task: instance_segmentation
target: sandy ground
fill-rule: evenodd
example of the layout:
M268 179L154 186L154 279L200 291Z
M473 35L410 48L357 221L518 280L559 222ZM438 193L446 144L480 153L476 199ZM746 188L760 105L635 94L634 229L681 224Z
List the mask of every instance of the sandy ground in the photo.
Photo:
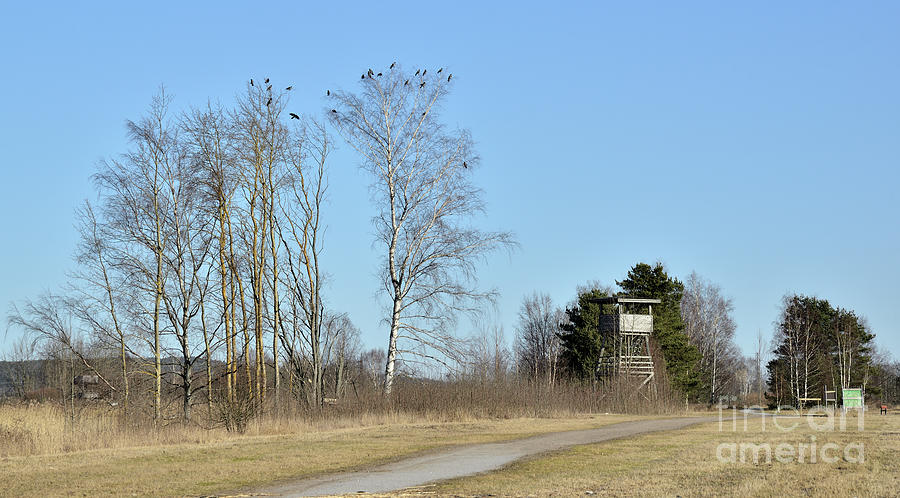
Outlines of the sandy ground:
M501 467L521 458L566 448L577 445L594 443L652 432L679 429L694 424L717 421L717 417L687 417L679 418L626 422L595 429L552 433L507 442L479 444L442 450L355 472L335 474L284 483L255 491L252 495L285 496L313 496L387 492L437 481L490 471Z

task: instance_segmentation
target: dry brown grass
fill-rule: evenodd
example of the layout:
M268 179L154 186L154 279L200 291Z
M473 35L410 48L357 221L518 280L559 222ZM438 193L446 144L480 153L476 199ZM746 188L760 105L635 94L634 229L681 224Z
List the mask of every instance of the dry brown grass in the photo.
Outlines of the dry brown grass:
M510 378L500 382L470 380L442 382L405 379L398 383L396 396L386 399L373 389L355 389L337 404L315 409L290 397L277 409L270 403L258 410L261 415L250 418L243 433L252 436L305 433L332 429L416 422L462 422L491 419L579 417L586 414L613 412L620 413L665 414L681 413L686 409L683 404L672 402L671 396L658 396L651 401L637 395L625 395L628 386L615 384L603 386L562 382L551 387ZM95 449L176 444L186 441L209 443L233 439L234 435L227 432L220 416L224 405L214 404L209 414L204 404L195 406L193 422L182 423L177 397L169 396L163 408L164 419L157 429L151 417L149 400L133 397L129 417L125 418L121 406L113 406L105 400L67 402L63 401L0 403L0 456L48 455Z
M750 419L746 433L741 422L736 433L727 423L721 432L717 423L705 424L674 432L656 433L634 438L580 447L514 464L500 471L407 491L416 494L467 496L497 495L502 496L572 496L590 494L620 496L900 496L900 415L879 416L870 414L865 419L865 431L857 432L854 418L848 421L848 431L819 432L810 428L805 421L796 429L784 432L774 427L770 419L764 431L761 419ZM716 454L720 443L769 443L773 450L783 442L797 449L799 444L810 444L814 436L820 454L824 444L834 443L845 449L850 442L864 444L864 463L854 463L843 458L833 463L822 462L810 463L808 454L803 464L795 457L792 462L780 463L773 454L772 462L754 462L750 452L743 463L720 462Z
M515 418L507 419L446 421L446 415L432 417L399 412L348 418L333 418L314 420L263 417L255 420L244 435L180 425L165 428L158 433L144 428L117 425L101 412L82 411L80 427L67 427L65 412L50 405L12 406L0 406L0 429L15 434L22 448L17 450L13 439L0 438L4 454L0 459L0 482L5 483L1 494L13 496L98 495L131 495L176 496L205 494L256 487L286 479L333 472L379 464L411 454L444 446L514 439L547 432L590 428L642 417L615 415L597 415L555 419Z

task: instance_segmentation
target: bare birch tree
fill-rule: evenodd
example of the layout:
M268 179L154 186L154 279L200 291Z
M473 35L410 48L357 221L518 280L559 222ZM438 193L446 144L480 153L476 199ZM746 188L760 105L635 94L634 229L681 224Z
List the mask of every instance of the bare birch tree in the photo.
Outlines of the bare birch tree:
M286 255L292 321L290 329L280 326L281 340L292 369L300 375L301 379L308 379L309 388L305 390L311 405L321 406L324 398L324 376L326 351L330 343L327 336L323 336L323 324L325 317L325 308L322 298L323 276L320 270L320 258L323 247L324 225L321 218L321 210L327 191L326 163L331 150L330 138L324 128L315 122L310 122L308 130L299 130L294 134L286 155L286 160L290 168L288 194L281 205L282 217L278 228Z
M184 160L184 150L177 141L177 128L168 115L171 99L162 88L153 99L148 114L138 121L128 121L127 128L133 149L120 158L103 162L94 178L100 190L104 205L104 217L111 226L110 234L116 244L122 244L124 257L120 264L135 286L143 290L150 299L150 303L140 299L136 301L141 310L131 310L139 318L149 318L150 337L146 339L153 358L154 396L154 421L161 422L161 394L162 370L161 359L164 329L161 319L164 312L165 272L164 260L167 241L165 217L170 208L170 200L166 195L164 179L168 173L177 169Z
M121 272L116 271L115 262L121 258L117 253L117 248L109 243L108 227L98 220L91 204L86 201L76 212L79 232L81 237L76 255L76 261L80 268L71 275L75 281L83 285L74 288L79 304L74 310L80 319L90 325L95 332L95 339L114 347L118 352L122 378L122 396L124 415L127 420L129 401L128 355L135 355L129 344L129 335L126 329L127 324L121 319L118 309L123 302L125 294L122 290L125 283L121 277Z
M723 296L720 287L703 279L694 271L685 282L685 289L681 303L681 311L685 326L685 333L701 353L701 365L707 373L710 394L709 401L716 402L719 395L724 394L723 389L733 382L740 359L740 353L734 342L735 324L732 316L733 304L731 300Z
M164 307L176 342L174 356L179 357L180 369L177 386L182 391L182 415L185 422L191 419L192 398L194 391L207 388L208 384L198 387L194 386L194 364L200 357L197 350L201 348L205 350L208 339L205 322L197 325L197 318L204 306L202 300L206 296L209 283L209 257L212 249L211 228L213 219L208 216L210 209L205 205L209 199L202 195L202 170L199 165L184 158L164 170L162 185L166 192L169 208L164 215L164 229L168 242L164 251L164 262L167 271L166 290L163 294ZM174 138L180 147L184 147L179 138ZM207 336L201 341L200 331Z
M535 380L545 379L548 386L552 386L557 380L561 345L559 337L560 325L563 315L563 311L554 306L549 295L535 293L524 298L519 313L519 322L515 344L516 354L521 373L525 374Z
M377 243L384 251L381 277L384 291L390 299L388 344L384 383L384 395L391 394L398 352L416 349L401 349L399 341L407 340L435 351L437 357L454 355L453 336L447 331L457 311L474 309L472 302L491 297L492 293L476 288L476 262L490 251L512 244L511 234L503 232L485 232L466 225L473 216L485 211L481 193L471 182L469 175L478 163L469 131L447 130L438 120L438 106L449 92L452 76L443 70L419 70L411 74L393 64L378 74L371 69L359 80L360 92L331 91L332 109L327 112L334 125L362 158L362 166L372 177L371 191L378 211L374 219Z
M223 327L225 348L225 399L233 403L237 360L235 300L237 295L234 274L237 270L232 223L232 212L235 187L233 133L227 116L221 108L208 105L206 109L194 110L184 118L182 124L187 133L194 165L200 169L199 175L205 194L207 207L212 224L210 230L215 239L216 270L218 281L216 292L220 299L219 308L213 329ZM204 292L200 299L201 323L203 327L207 372L207 402L211 411L212 399L212 353L214 341L207 326L207 302L213 302L212 296Z

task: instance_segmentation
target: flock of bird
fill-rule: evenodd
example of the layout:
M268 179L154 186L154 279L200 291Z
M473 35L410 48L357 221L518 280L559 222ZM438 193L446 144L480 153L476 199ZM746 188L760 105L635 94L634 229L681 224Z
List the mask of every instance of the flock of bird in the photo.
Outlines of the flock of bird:
M375 73L371 68L360 76L363 80L367 77L372 78L384 76L382 72ZM420 69L415 72L414 77L421 74L422 80L419 84L419 88L423 88L427 82L424 79L428 69ZM264 82L266 85L266 91L271 92L273 85L269 83L270 79L266 78ZM300 116L293 112L289 113L290 118L299 120ZM271 96L269 96L265 106L271 106L273 101ZM395 61L389 66L389 70L393 70L396 65ZM451 81L453 75L448 73L447 82ZM249 81L251 86L256 86L252 77ZM443 66L437 70L437 75L443 72ZM290 92L294 86L288 86L284 89ZM404 86L408 86L410 81L408 78L404 83ZM330 90L326 90L326 96L331 96ZM337 109L331 109L331 113L337 114ZM466 162L463 162L463 167L467 168Z
M361 75L361 79L377 77L383 76L382 72L375 73L371 68L366 72ZM420 70L415 71L414 77L421 75L423 79L419 84L419 88L424 87L426 83L424 79L428 69ZM396 66L396 61L390 65L389 69L391 70ZM447 78L447 82L451 81L453 75L449 74ZM408 78L404 83L405 87L409 85L410 81ZM443 68L439 68L436 74L440 74L443 70Z

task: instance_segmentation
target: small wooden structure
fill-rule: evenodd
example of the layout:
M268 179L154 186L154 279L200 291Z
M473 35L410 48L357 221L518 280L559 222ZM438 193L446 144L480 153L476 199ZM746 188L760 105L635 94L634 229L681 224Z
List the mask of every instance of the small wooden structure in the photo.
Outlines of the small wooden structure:
M94 375L85 374L74 377L73 382L73 389L76 387L81 388L76 391L78 397L84 399L96 399L100 397L96 387L99 385L99 375Z
M814 403L818 406L822 399L818 397L799 397L800 409L801 412L805 409L808 403Z
M661 303L658 299L619 297L592 299L592 302L599 303L602 311L605 305L613 305L612 313L600 313L599 329L602 347L597 369L600 376L625 375L638 377L641 381L638 389L648 384L654 377L653 359L650 350L650 336L653 331L652 305Z
M826 410L835 410L837 406L837 401L836 390L828 390L827 385L824 385L824 406Z

